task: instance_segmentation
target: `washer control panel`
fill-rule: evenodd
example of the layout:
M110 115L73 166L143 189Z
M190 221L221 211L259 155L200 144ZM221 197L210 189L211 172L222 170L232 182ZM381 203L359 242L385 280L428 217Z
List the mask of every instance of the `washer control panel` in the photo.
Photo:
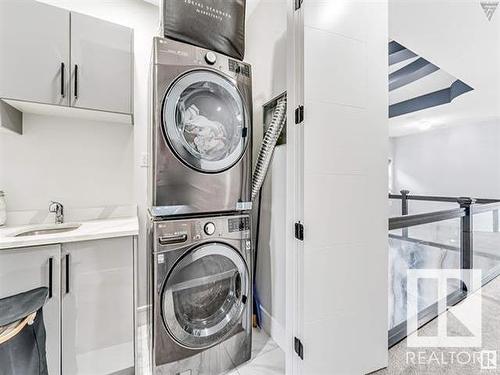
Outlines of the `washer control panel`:
M228 229L230 233L237 232L245 231L250 229L250 218L247 216L242 216L244 217L232 218L228 219Z
M158 221L154 222L154 251L171 251L180 248L188 247L195 243L202 241L234 240L249 241L251 236L250 229L251 225L250 216L246 215L233 216L218 216L205 218L169 220ZM247 242L247 246L251 246L250 242Z

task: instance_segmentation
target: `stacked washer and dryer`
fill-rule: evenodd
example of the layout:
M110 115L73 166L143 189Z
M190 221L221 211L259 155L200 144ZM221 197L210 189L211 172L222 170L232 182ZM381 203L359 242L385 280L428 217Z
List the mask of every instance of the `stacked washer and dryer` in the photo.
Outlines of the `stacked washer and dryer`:
M153 66L152 125L150 136L151 156L149 199L150 211L149 247L151 251L150 280L152 304L151 324L152 328L152 365L154 374L211 375L222 373L248 360L251 354L252 278L252 249L250 228L252 143L251 136L252 130L251 69L249 65L209 50L163 38L154 38Z

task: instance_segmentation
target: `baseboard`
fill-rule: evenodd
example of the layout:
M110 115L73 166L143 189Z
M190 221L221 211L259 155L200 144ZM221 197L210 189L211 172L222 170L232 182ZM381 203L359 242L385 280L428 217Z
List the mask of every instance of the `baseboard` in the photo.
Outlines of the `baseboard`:
M260 305L261 312L262 322L262 327L267 334L278 344L284 352L286 347L285 341L286 343L285 327L278 323L275 318L274 318Z

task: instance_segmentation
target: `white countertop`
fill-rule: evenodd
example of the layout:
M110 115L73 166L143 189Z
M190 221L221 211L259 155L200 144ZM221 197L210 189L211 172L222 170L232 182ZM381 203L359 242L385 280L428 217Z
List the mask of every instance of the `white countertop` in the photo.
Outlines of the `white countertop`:
M80 227L71 231L49 234L19 237L12 237L18 233L30 230L46 227L46 225L31 225L0 228L0 250L22 247L46 245L109 238L129 236L133 236L138 234L138 220L136 216L129 218L118 218L80 222L74 224L81 224ZM70 225L73 223L66 223L62 225Z

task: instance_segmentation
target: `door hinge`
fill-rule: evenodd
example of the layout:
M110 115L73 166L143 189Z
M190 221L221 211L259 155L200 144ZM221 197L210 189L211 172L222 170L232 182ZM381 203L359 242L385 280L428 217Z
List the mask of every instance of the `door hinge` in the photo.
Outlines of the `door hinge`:
M298 124L302 123L304 120L304 106L301 105L297 107L295 111L295 123Z
M303 1L304 0L295 0L295 10L297 10L301 8Z
M303 241L304 237L304 227L303 225L300 221L295 223L295 238L299 240Z
M300 340L296 337L294 339L294 348L297 355L303 360L304 358L303 349L303 345Z

